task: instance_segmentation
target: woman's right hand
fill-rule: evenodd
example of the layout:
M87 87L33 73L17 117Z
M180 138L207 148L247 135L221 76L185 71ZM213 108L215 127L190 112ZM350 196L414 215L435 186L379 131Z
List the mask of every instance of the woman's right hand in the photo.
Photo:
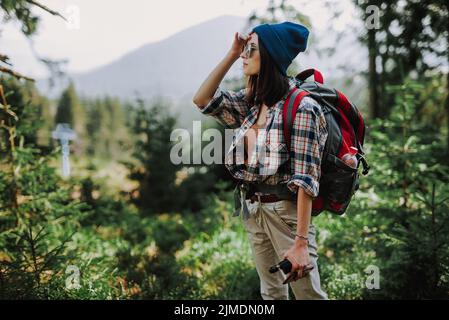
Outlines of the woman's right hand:
M239 38L237 31L234 35L234 40L231 48L226 55L222 60L214 69L203 82L198 90L194 96L192 101L196 105L201 108L208 104L208 103L212 98L218 87L228 71L237 60L240 56L247 41L251 38L250 35L242 35L242 38Z
M242 51L247 42L250 38L250 36L241 34L242 38L239 37L239 33L237 31L234 35L234 39L229 53L236 59L238 59L239 58Z

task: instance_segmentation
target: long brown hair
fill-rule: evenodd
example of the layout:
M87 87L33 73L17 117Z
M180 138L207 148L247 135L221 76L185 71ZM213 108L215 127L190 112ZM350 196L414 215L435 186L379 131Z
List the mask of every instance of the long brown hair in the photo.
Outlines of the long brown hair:
M253 75L249 76L247 87L248 87L246 96L247 100L250 105L260 105L264 103L269 107L273 106L276 103L286 94L289 87L288 78L280 73L275 63L260 40L258 44L261 61L260 62L260 71L258 75Z

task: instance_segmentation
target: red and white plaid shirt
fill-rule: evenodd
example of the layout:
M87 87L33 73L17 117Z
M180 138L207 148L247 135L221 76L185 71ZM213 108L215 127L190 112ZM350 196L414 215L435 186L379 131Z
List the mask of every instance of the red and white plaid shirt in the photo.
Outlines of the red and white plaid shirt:
M291 132L291 153L289 154L284 137L282 110L286 99L290 91L297 85L297 81L289 76L289 90L282 99L272 107L268 108L267 120L265 129L259 129L256 141L255 149L258 156L256 161L252 161L245 165L242 152L244 136L256 121L258 117L259 107L249 105L246 100L246 88L236 92L224 90L219 86L213 97L207 105L199 109L203 114L213 117L226 128L234 129L234 139L225 157L225 165L234 178L247 182L264 183L272 185L286 183L288 188L296 194L298 186L302 188L312 197L318 196L320 176L321 172L320 167L324 148L328 133L326 127L326 121L321 107L312 97L304 97L298 109Z

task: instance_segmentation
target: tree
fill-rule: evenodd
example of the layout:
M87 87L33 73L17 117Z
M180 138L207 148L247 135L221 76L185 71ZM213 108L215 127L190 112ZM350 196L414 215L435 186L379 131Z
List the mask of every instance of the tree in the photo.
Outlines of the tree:
M40 98L34 86L28 83L23 85L13 78L33 80L9 68L0 65L0 72L11 75L1 77L0 94L0 190L0 298L40 298L52 296L49 287L64 271L64 267L71 258L71 253L65 245L77 228L77 220L88 208L83 204L70 199L70 190L61 186L60 180L49 163L57 155L58 149L46 156L35 146L38 137L36 133L41 126L40 115L48 111L40 109L41 105L47 106L45 100ZM23 33L28 37L37 30L38 18L31 13L31 6L37 6L55 15L60 15L35 1L20 1L0 0L0 7L5 20L14 20L21 23ZM0 54L1 63L10 65L6 55Z
M390 116L386 120L376 119L371 124L371 130L367 140L371 142L369 154L375 161L367 180L378 199L368 210L375 210L378 217L383 218L383 223L379 227L383 231L375 254L382 262L382 298L435 299L447 298L449 283L448 279L449 261L449 233L447 221L449 220L448 184L449 168L444 150L444 143L439 134L431 131L427 134L422 134L422 126L417 120L416 107L420 104L419 97L424 86L408 79L405 84L388 88L395 93L395 105Z
M70 189L62 187L60 179L57 175L55 169L50 166L50 161L56 157L59 149L48 155L42 155L40 150L36 148L32 142L26 140L24 134L27 130L35 131L40 124L36 122L25 125L19 125L19 114L26 119L26 112L33 109L7 103L6 97L10 95L9 83L14 83L13 79L7 79L11 81L1 81L4 85L0 85L0 112L2 135L7 143L0 143L0 152L3 156L0 162L0 257L0 298L34 298L45 297L49 294L43 291L53 282L58 280L58 276L49 277L50 274L63 272L66 264L73 256L67 249L66 244L77 229L78 225L77 220L90 209L84 204L70 199ZM20 91L16 91L14 97L18 102L25 100ZM2 90L6 84L6 91Z
M124 150L127 150L129 144L131 143L128 130L125 115L125 108L118 99L106 96L105 98L89 99L83 99L82 104L85 106L87 115L86 125L87 143L87 155L94 156L106 160L124 160Z
M54 11L34 0L0 0L0 8L3 14L3 21L17 21L21 26L22 33L29 39L36 33L39 23L39 17L35 15L31 12L32 7L37 7L55 16L58 16L65 20L67 20L58 12ZM11 64L7 55L0 52L0 61L9 66L7 67L0 64L0 72L3 73L9 74L19 79L25 79L31 81L35 80L19 73L12 69ZM58 76L62 74L60 67L61 63L66 63L66 61L57 61L50 59L37 56L34 49L33 51L38 60L45 65L53 76ZM32 41L31 44L33 46Z
M70 82L69 86L62 93L58 103L55 119L55 124L62 123L68 123L73 130L77 133L77 139L73 142L75 154L79 155L83 153L86 147L85 147L87 143L86 138L86 120L85 107L81 104L80 100L77 95L73 82Z
M11 77L0 75L0 82L9 89L8 101L13 105L20 105L24 108L17 109L16 114L21 120L18 124L18 130L23 134L25 144L31 143L43 149L48 149L51 142L50 132L51 132L53 125L51 114L50 102L44 97L40 95L32 82L27 82L23 84L18 80L13 77ZM18 141L16 136L16 138L16 144Z
M379 23L378 27L369 23L365 23L366 31L361 40L367 44L369 55L369 65L370 109L374 118L387 118L395 101L395 93L385 90L390 85L399 85L409 75L417 79L424 79L430 71L442 72L442 66L449 63L449 55L447 49L449 42L449 6L447 1L400 1L394 3L382 0L369 1L365 0L355 0L354 3L360 8L362 21L366 22L378 13ZM449 94L445 102L445 107L447 122L447 126L449 130ZM446 76L446 92L449 92L449 72ZM447 144L449 153L449 131L448 129ZM380 11L370 11L370 7Z
M134 180L138 181L139 185L135 199L136 204L140 207L143 214L163 212L169 211L174 208L177 200L175 185L176 176L176 172L179 166L172 163L170 156L170 152L173 144L170 140L171 133L174 129L176 123L176 119L168 114L167 107L163 102L157 102L149 108L145 104L143 100L137 100L138 104L134 116L132 131L136 138L135 148L133 155L138 162L137 164L127 163L131 170L130 178Z

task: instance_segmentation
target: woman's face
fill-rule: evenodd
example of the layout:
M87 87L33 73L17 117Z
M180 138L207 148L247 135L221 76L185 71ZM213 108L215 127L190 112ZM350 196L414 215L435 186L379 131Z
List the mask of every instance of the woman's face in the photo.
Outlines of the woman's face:
M246 76L258 75L260 70L260 55L258 43L258 37L256 33L250 33L249 36L250 38L247 43L244 50L240 56L243 61L243 71Z

